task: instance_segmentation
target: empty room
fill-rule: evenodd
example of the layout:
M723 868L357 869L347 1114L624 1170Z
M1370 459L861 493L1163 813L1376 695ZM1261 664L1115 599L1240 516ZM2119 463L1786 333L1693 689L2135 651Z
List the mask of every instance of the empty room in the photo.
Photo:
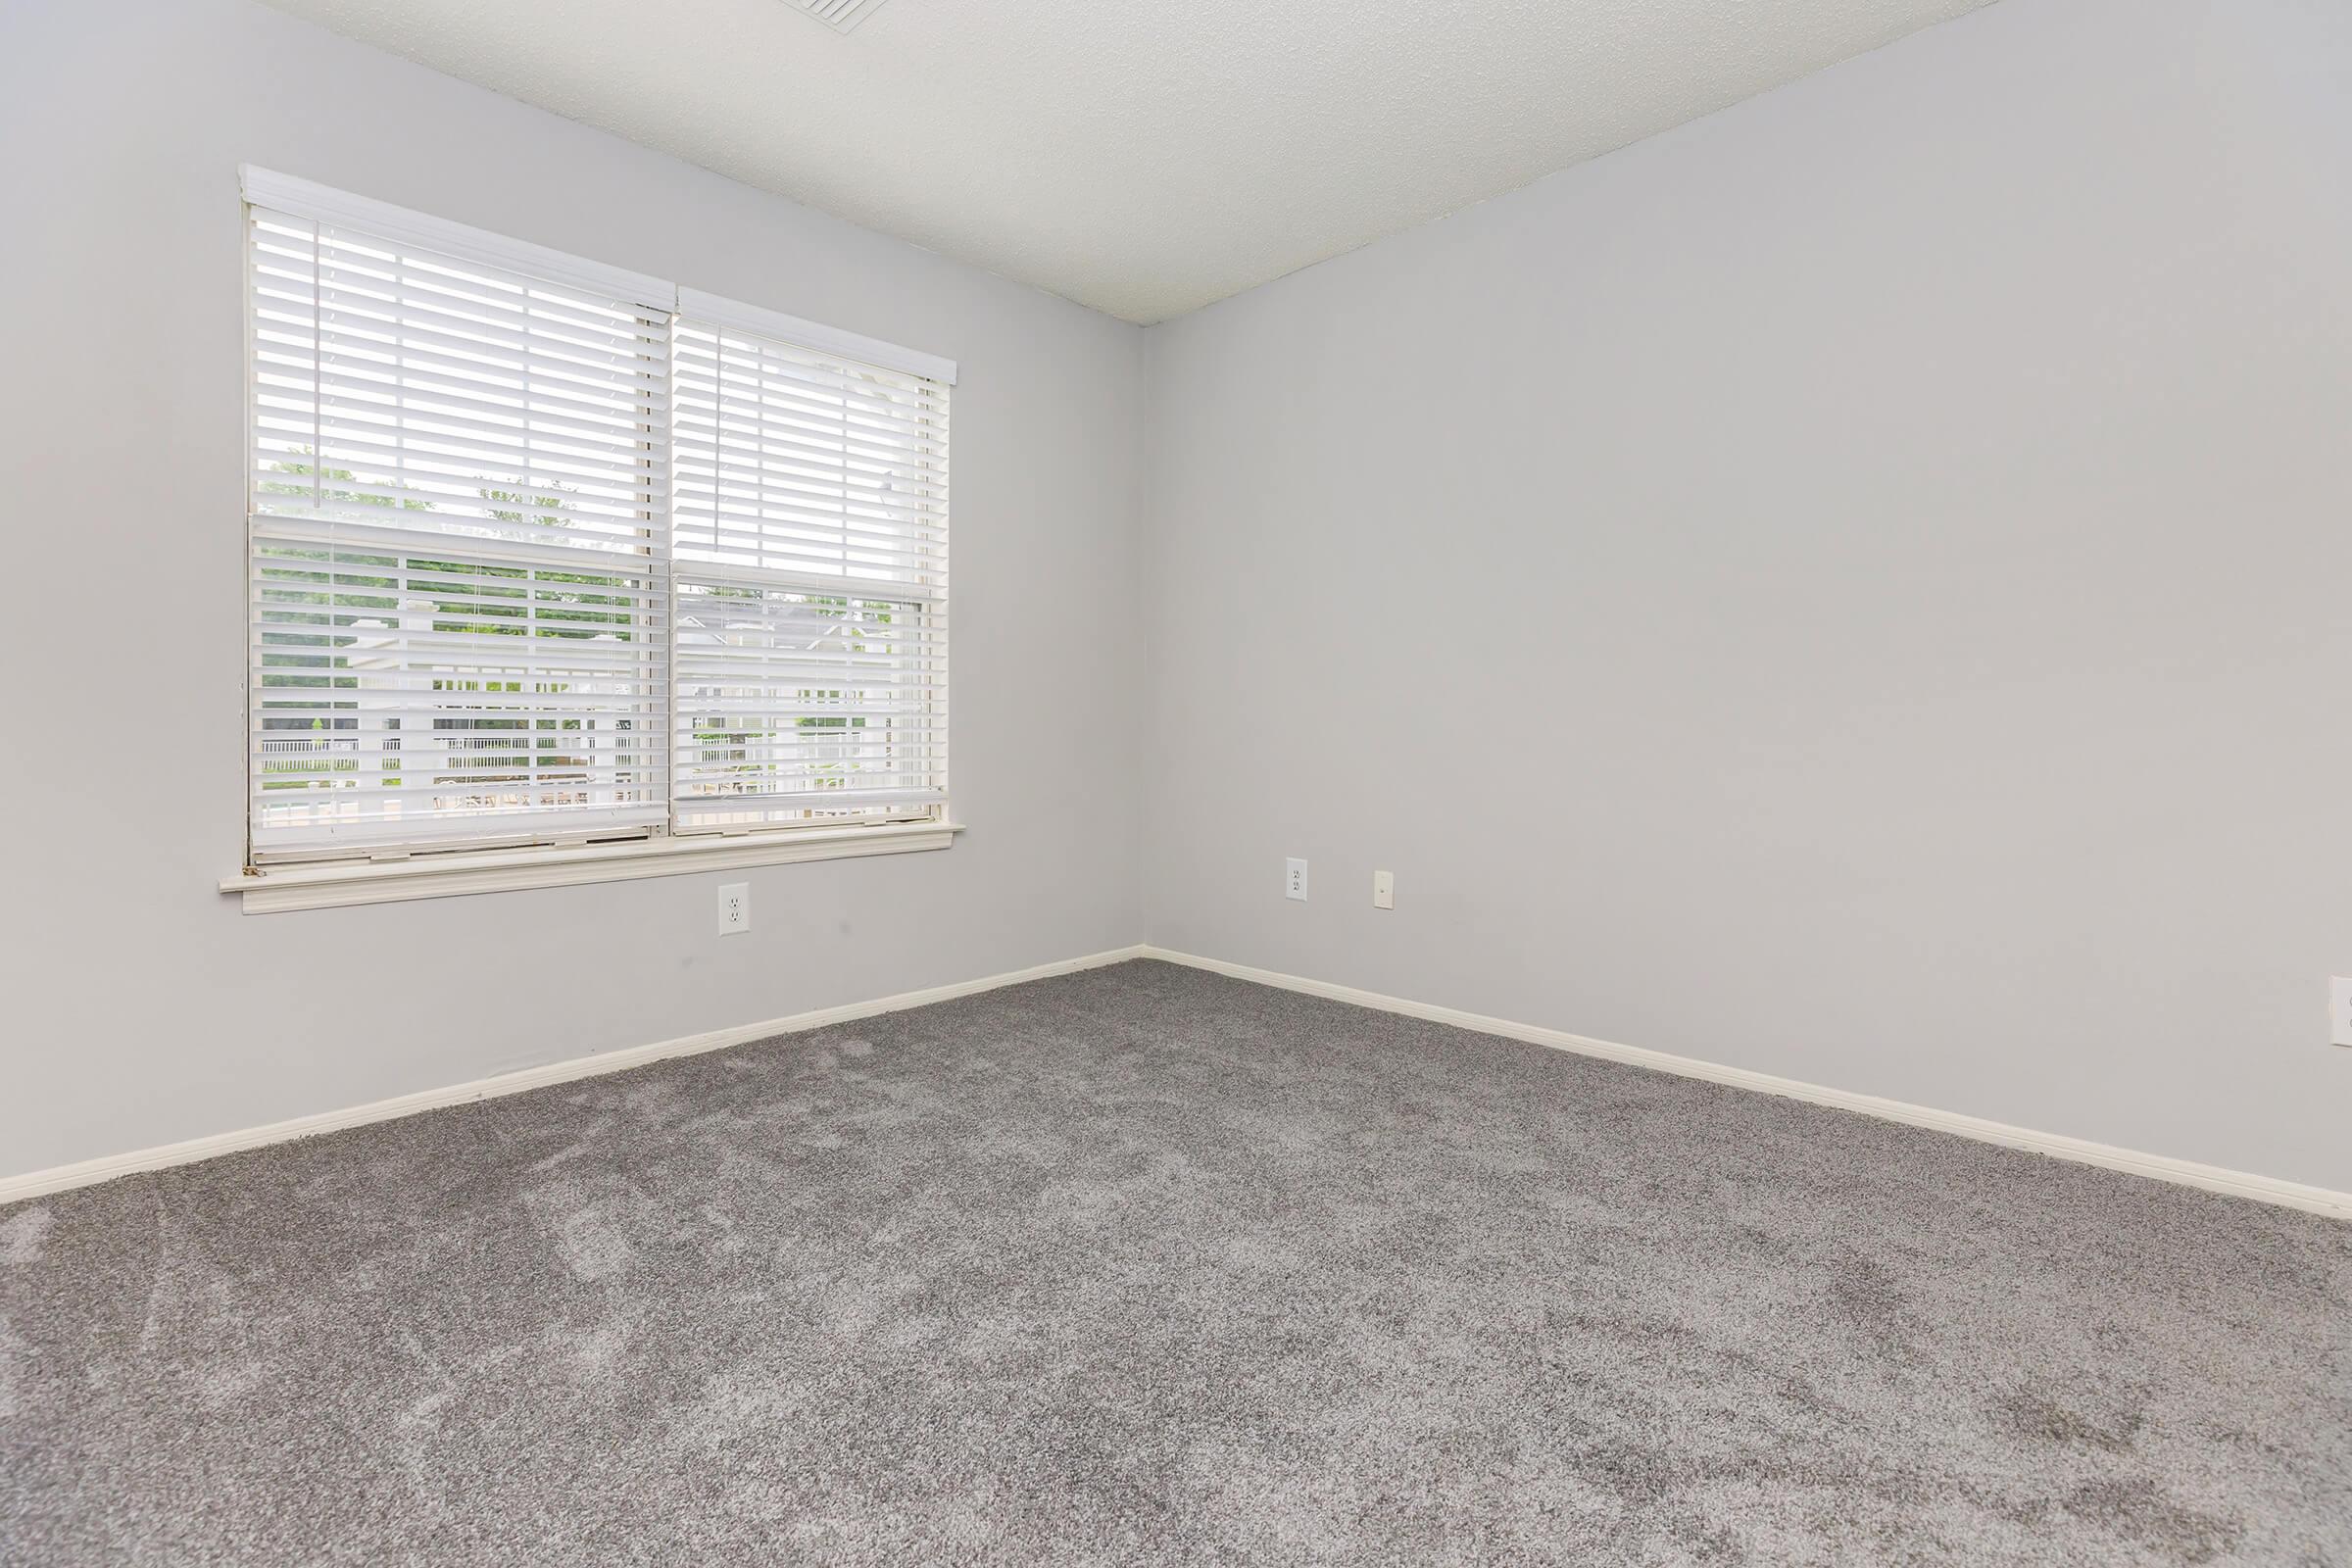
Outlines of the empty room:
M9 302L0 452L16 649L11 870L0 1012L0 1564L2352 1564L2352 46L2341 0L0 0L0 291Z

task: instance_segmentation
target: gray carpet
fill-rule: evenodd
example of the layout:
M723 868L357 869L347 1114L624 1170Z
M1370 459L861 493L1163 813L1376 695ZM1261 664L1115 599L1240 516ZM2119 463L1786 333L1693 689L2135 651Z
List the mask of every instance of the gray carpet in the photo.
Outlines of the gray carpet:
M1135 963L109 1184L0 1211L0 1557L8 1563L1400 1562L2352 1563L2352 1226L1157 965Z

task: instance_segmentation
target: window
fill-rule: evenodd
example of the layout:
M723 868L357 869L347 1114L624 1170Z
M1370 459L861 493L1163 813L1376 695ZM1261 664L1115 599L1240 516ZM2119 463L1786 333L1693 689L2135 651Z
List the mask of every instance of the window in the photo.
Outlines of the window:
M947 454L949 363L277 176L248 170L250 358L250 863L945 819L947 751Z
M688 294L673 336L673 491L670 533L675 590L673 822L678 830L772 825L858 813L926 813L944 805L946 627L945 387L924 377L857 367L729 324L726 307Z

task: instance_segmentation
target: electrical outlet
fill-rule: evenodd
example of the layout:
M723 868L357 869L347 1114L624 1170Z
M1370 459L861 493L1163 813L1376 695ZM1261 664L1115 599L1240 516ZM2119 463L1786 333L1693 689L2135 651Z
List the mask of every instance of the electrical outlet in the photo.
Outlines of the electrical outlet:
M1380 909L1393 909L1395 906L1395 883L1393 873L1385 870L1376 870L1373 874L1372 899L1373 906Z
M2341 1047L2352 1047L2352 978L2337 976L2330 979L2330 1044Z
M717 931L722 936L745 933L750 929L751 917L749 883L740 882L720 885L718 889Z
M1286 860L1285 894L1286 899L1304 902L1307 898L1307 861L1302 858L1290 858Z

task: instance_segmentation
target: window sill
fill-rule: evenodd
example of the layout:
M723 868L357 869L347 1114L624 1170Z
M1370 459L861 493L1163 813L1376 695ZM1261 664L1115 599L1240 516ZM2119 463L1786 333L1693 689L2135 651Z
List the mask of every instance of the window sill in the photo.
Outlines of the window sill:
M241 897L243 913L254 914L735 869L760 865L950 849L961 824L921 822L876 826L800 829L725 837L666 838L616 844L430 855L396 860L274 865L220 881L220 892Z

